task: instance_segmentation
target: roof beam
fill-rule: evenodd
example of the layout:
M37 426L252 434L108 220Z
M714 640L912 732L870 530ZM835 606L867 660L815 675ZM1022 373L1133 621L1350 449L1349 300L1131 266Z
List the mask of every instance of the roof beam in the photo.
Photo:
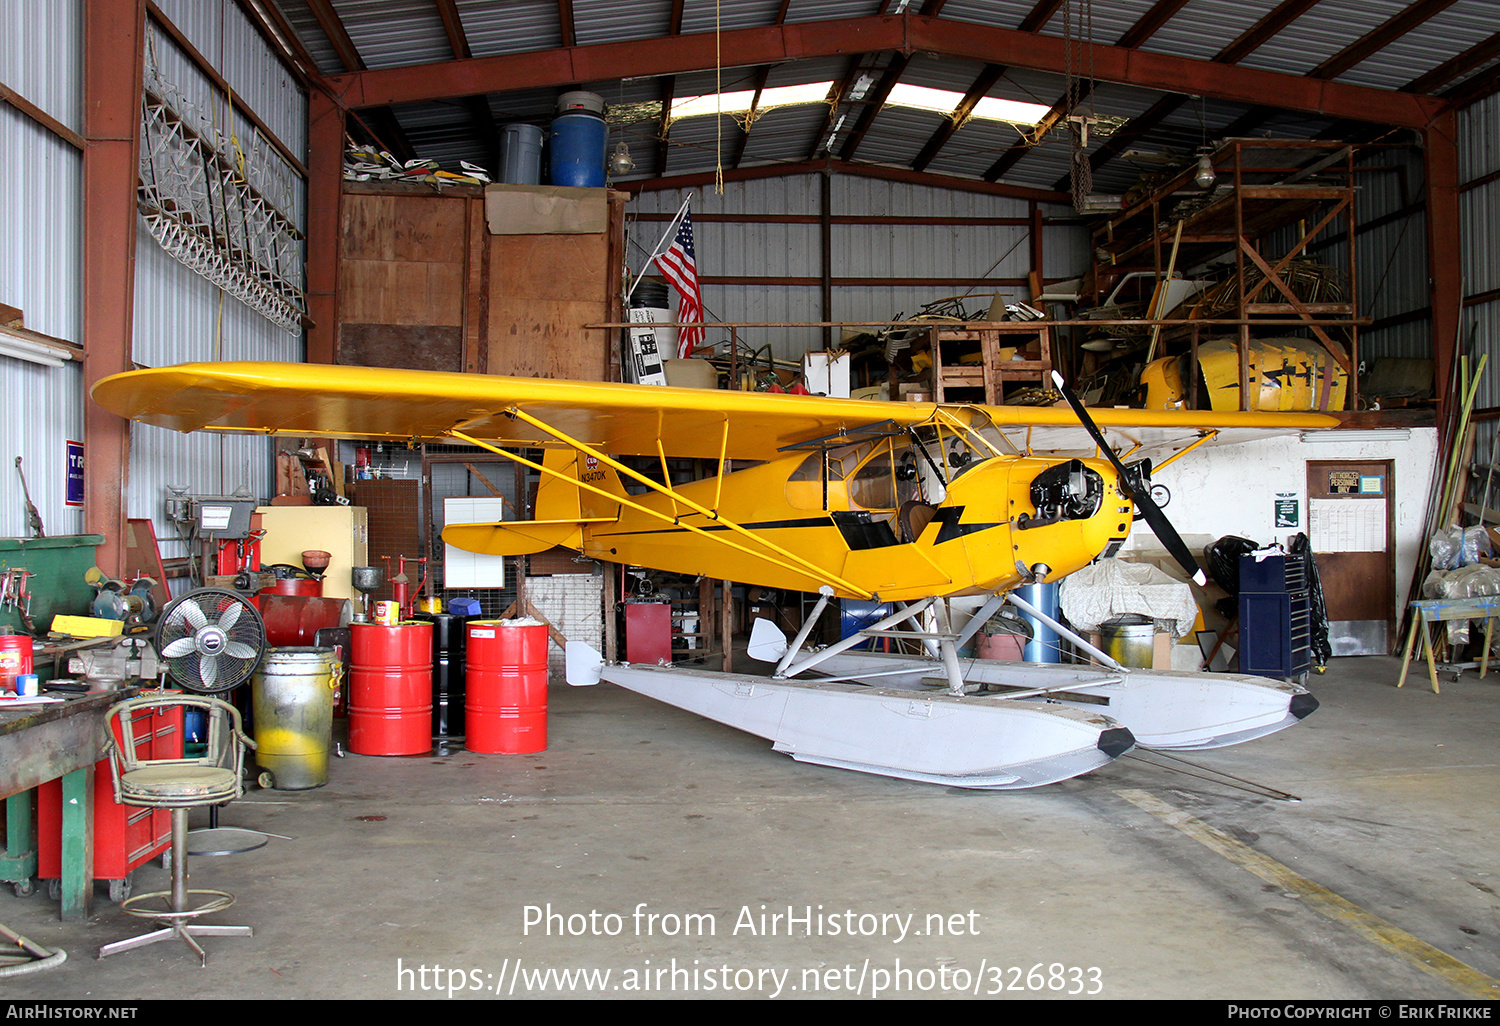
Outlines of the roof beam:
M1002 65L988 64L980 73L955 109L929 139L913 162L912 167L916 172L924 170L951 138L966 122L977 105L998 82L1007 69Z
M1307 78L1315 80L1331 80L1375 54L1451 5L1456 0L1420 0L1394 16L1331 56L1307 73ZM1275 104L1256 103L1223 133L1229 137L1246 135L1258 128L1275 113ZM1346 120L1368 121L1372 119L1349 118L1345 115ZM1419 125L1401 125L1410 128L1423 128Z
M366 66L339 15L332 5L331 0L307 0L309 9L332 46L340 61L349 73L363 73ZM393 111L385 109L371 112L369 119L374 124L368 124L356 115L356 120L379 142L384 143L399 160L409 160L415 156L415 150L406 137Z
M1467 74L1500 54L1500 32L1497 32L1402 87L1402 91L1417 93L1433 93L1443 86Z
M936 156L968 118L977 104L1007 71L1004 65L990 63L985 66L949 119L940 125L924 146L913 163L913 170L922 171ZM1040 0L1018 27L1019 31L1035 33L1048 23L1064 0Z
M592 45L348 73L333 79L344 103L356 108L617 78L678 74L715 68L715 33L695 33L654 39ZM908 13L732 30L721 34L722 52L734 55L736 67L871 51L927 52L1056 73L1064 72L1064 40L1047 36ZM1111 46L1091 47L1094 79L1165 91L1196 94L1247 103L1270 103L1287 110L1409 127L1422 127L1442 110L1442 101L1428 97Z
M331 0L307 0L307 5L346 70L352 72L365 70L366 66L359 54L340 17L332 5Z
M1307 73L1310 77L1332 79L1367 59L1453 4L1456 0L1419 0L1323 62Z
M772 66L764 65L759 68L756 74L753 96L750 109L743 124L738 126L739 130L734 147L730 167L740 167L748 141L749 132L756 118L761 97L768 81ZM781 0L774 22L777 25L784 24L791 0Z
M670 112L675 95L675 75L670 75L663 78L659 85L659 98L661 106L655 149L655 168L659 175L665 174L669 153ZM669 37L675 38L680 36L683 17L684 0L673 0L669 21Z
M499 132L496 130L493 113L485 96L472 95L463 98L463 104L474 133L484 145L488 163L498 178L502 167ZM433 0L436 6L455 59L463 60L472 58L472 50L458 10L456 0Z
M1320 0L1284 0L1212 58L1212 63L1233 65L1248 56L1317 4ZM1134 141L1153 129L1189 99L1185 94L1168 94L1155 102L1152 106L1112 134L1089 158L1091 168L1096 171L1125 150ZM1065 188L1068 179L1060 179L1056 187ZM990 171L1004 170L999 161ZM1226 134L1232 136L1240 133L1230 130Z
M1040 203L1069 204L1072 199L1064 193L910 170L882 165L834 160L810 160L796 163L774 163L745 168L723 170L723 181L744 181L803 174L820 174L826 170L835 173L966 192L1036 201ZM611 188L634 193L675 190L713 184L717 179L714 170L654 178L629 180L614 183Z
M1118 39L1116 45L1133 49L1144 43L1186 4L1187 0L1160 0ZM1025 155L1034 143L1022 141L1014 144L983 173L982 178L991 181L996 180ZM1035 127L1033 139L1040 140L1062 119L1072 114L1067 108L1070 96L1066 94L1056 101ZM1081 82L1077 101L1092 96L1093 82Z

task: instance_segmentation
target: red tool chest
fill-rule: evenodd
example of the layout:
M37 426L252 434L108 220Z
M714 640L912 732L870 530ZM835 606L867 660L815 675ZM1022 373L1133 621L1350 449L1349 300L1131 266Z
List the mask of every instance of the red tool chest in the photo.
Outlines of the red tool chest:
M110 899L118 902L129 896L128 876L133 869L170 848L171 810L126 806L115 802L110 761L107 757L94 764L94 878L109 881ZM38 875L54 888L60 885L62 836L62 788L60 779L43 784L37 791L37 815ZM133 717L138 759L181 758L183 751L183 707L141 708Z

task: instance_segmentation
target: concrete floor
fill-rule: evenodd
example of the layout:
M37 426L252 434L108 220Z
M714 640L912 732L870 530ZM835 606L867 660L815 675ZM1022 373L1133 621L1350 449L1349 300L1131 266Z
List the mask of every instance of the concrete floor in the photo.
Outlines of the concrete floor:
M96 961L98 945L143 931L102 895L91 923L63 924L45 898L0 894L0 921L42 944L67 949L65 965L0 983L5 998L431 998L596 996L935 996L1096 994L1108 998L1456 999L1500 996L1500 881L1494 839L1500 835L1500 678L1469 673L1434 696L1420 674L1398 691L1394 658L1343 658L1310 684L1323 707L1298 727L1235 749L1194 755L1193 762L1293 792L1301 801L1275 800L1128 756L1089 776L1029 792L969 792L798 764L758 740L608 685L574 690L553 679L549 750L534 756L473 755L460 749L419 757L334 759L327 787L303 792L255 791L222 812L222 823L286 835L251 853L193 860L194 883L234 891L240 902L215 920L253 925L254 938L209 938L206 970L176 941ZM165 888L167 873L154 863L137 871L136 892ZM609 973L603 985L535 978L548 971Z

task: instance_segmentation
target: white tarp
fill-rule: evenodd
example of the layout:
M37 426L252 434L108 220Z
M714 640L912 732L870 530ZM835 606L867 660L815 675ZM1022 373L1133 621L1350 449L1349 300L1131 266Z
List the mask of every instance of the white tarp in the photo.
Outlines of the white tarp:
M1172 633L1175 642L1193 631L1199 610L1187 583L1179 581L1152 565L1117 559L1102 559L1062 579L1059 593L1060 607L1067 620L1077 631L1096 631L1105 622L1119 616L1133 614L1153 618L1158 631Z

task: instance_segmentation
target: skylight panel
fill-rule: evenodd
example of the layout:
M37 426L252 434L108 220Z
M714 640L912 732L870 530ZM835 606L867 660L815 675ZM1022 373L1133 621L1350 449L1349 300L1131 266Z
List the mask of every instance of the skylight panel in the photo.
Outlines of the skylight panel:
M963 99L963 94L955 91L898 83L891 89L886 102L890 105L930 111L951 116ZM984 96L975 106L970 116L1020 125L1035 125L1050 109L1044 105Z
M669 120L674 121L683 118L718 114L741 115L749 112L756 96L752 89L697 96L673 97ZM833 82L820 82L767 88L761 91L760 100L756 107L757 115L773 108L803 104L826 103Z

